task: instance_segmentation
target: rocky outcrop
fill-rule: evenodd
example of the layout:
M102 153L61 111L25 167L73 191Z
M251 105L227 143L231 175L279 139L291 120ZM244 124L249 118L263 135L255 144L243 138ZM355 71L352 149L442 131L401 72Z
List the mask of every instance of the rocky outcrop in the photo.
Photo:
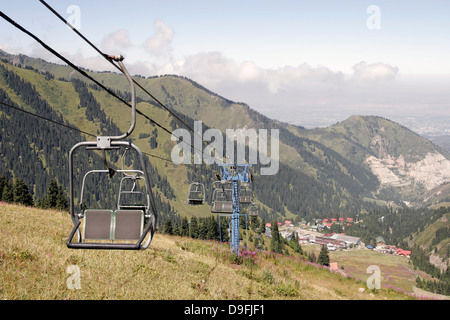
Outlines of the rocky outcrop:
M415 162L406 162L403 156L393 157L387 154L381 158L377 158L373 156L369 156L366 160L372 171L378 178L382 187L399 187L412 186L423 187L427 192L438 186L450 182L450 161L441 154L437 152L433 153L427 153L423 159Z

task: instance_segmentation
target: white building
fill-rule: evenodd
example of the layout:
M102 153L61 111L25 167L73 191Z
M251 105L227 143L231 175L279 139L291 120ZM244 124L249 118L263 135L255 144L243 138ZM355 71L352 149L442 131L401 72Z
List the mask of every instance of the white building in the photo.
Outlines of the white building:
M339 234L335 234L330 237L333 239L343 241L348 245L351 244L357 245L361 244L361 239L358 237L351 236Z

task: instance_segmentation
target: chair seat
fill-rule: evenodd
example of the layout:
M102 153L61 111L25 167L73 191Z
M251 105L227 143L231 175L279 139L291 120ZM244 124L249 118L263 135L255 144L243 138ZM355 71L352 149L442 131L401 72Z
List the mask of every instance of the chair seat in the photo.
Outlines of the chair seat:
M214 204L214 212L223 213L232 213L233 211L233 206L232 202L228 201L215 201Z
M118 210L114 211L110 210L86 210L84 214L84 240L138 240L141 236L143 231L144 217L144 212L141 210Z
M116 210L115 213L115 235L114 240L137 240L141 237L143 229L144 217L143 211L139 210Z
M111 240L111 231L112 219L113 211L109 210L86 210L84 214L84 238L87 240Z

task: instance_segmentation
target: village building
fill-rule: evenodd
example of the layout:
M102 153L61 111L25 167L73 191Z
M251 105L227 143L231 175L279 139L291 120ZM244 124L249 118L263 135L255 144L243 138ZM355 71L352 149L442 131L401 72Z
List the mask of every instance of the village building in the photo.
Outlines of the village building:
M396 254L399 255L406 256L404 257L410 258L411 254L411 251L400 249L402 248L398 248L396 251Z
M334 234L330 237L333 239L334 239L345 242L346 244L346 246L353 244L354 245L360 245L361 243L361 239L358 237L351 236L342 234Z
M330 271L336 271L340 270L338 268L338 263L336 262L331 262L330 265Z
M329 249L334 250L344 248L348 247L347 246L345 242L340 240L334 239L330 237L324 236L317 236L309 241L312 243L313 243L321 245L326 245Z
M377 246L382 246L386 244L386 242L383 237L379 236L375 239L377 240L375 241Z
M293 226L292 221L286 220L285 222L285 226L290 227L292 227Z

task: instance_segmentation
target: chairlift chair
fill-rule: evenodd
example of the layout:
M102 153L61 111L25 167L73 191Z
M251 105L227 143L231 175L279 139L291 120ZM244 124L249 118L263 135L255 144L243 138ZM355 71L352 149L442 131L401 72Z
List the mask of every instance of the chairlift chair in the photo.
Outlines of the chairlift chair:
M204 203L205 199L205 188L203 184L198 182L194 182L190 184L189 189L187 200L188 204L195 205L201 205Z
M122 62L123 56L108 56L118 62L131 87L131 101L132 117L131 126L127 132L119 136L100 136L94 141L88 141L77 143L69 152L69 189L70 212L74 226L67 241L67 247L73 249L106 249L135 250L146 249L149 245L156 230L157 213L150 185L150 181L142 152L136 145L124 140L134 130L136 122L136 114L135 91L133 81ZM111 180L115 174L117 176L122 175L116 208L98 209L87 208L84 202L84 195L91 190L87 190L86 177L93 175L108 175ZM107 169L96 169L86 172L82 180L79 204L75 206L74 183L75 178L74 167L74 152L83 147L87 151L102 151ZM106 151L119 151L124 150L123 154L130 150L137 152L140 169L128 169L115 170L108 167L106 159ZM134 197L139 196L140 200L132 202L125 200L129 196ZM137 189L139 182L144 186ZM125 186L131 182L131 188ZM76 234L78 239L74 240Z
M246 183L242 183L240 186L239 191L239 198L240 204L251 204L253 201L253 192L250 184Z
M259 213L258 208L256 204L252 203L249 210L249 216L259 216Z
M231 183L226 181L215 181L212 186L211 207L211 212L214 213L229 213L229 214L233 213L233 206L232 195L233 191Z
M145 210L149 203L146 190L145 179L142 171L126 170L128 171L123 170L124 175L120 181L119 190L119 194L117 202L117 207L122 210ZM137 173L134 175L130 175L129 172Z

